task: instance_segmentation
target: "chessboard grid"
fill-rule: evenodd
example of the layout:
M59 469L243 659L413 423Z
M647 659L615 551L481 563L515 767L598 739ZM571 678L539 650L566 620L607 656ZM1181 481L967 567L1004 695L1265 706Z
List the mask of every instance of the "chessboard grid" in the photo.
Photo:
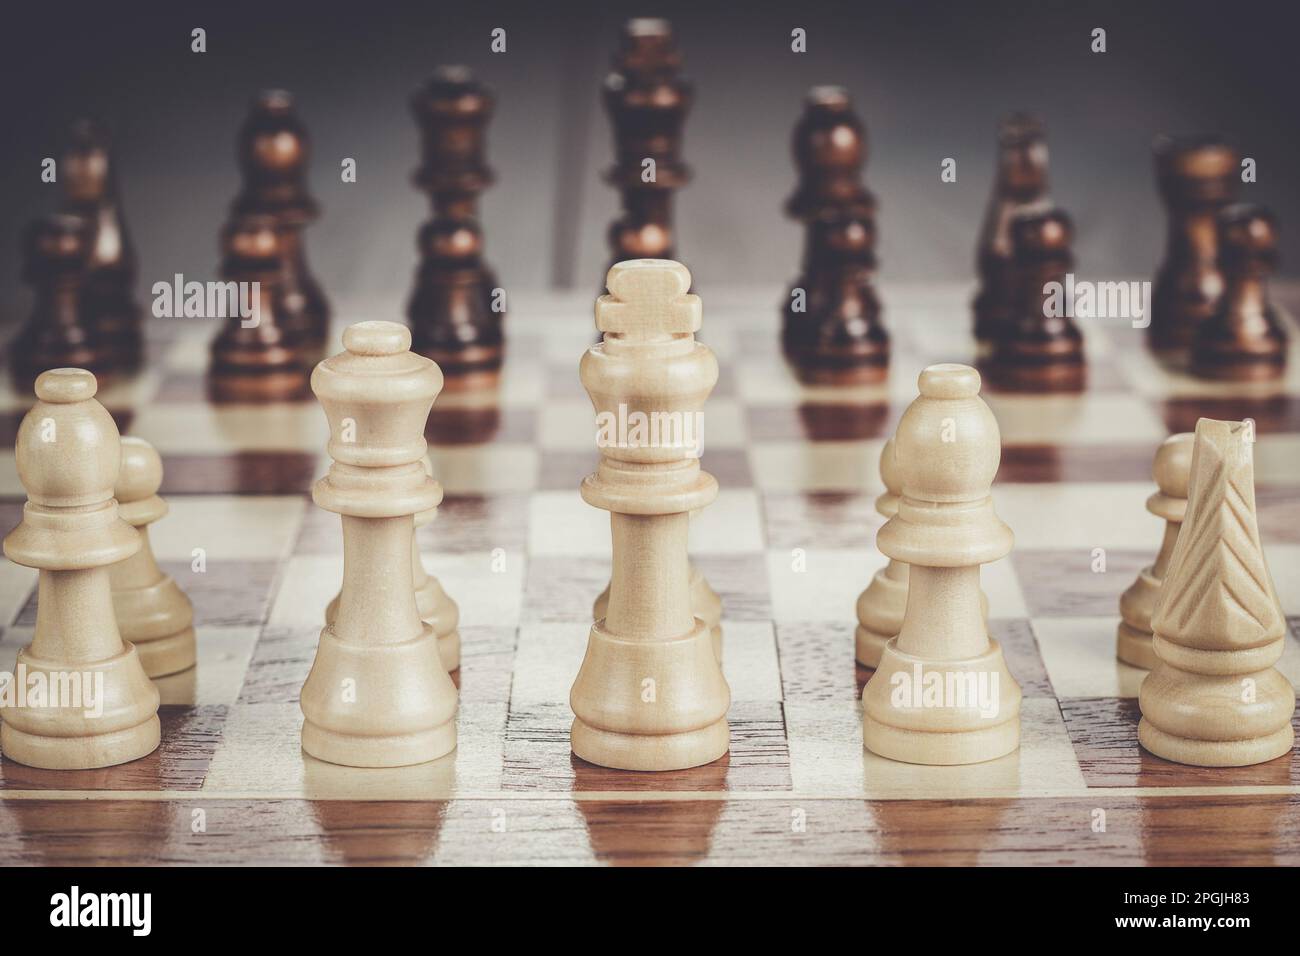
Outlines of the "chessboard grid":
M337 587L341 569L337 524L308 500L309 483L325 469L323 416L312 402L267 411L211 410L198 392L207 328L170 328L157 337L161 364L132 386L102 395L127 432L154 440L164 455L172 514L154 527L155 549L197 603L202 656L195 686L164 680L165 711L178 729L161 776L96 771L93 785L0 764L0 809L10 801L243 801L638 804L1007 801L1090 801L1265 798L1300 806L1300 761L1260 776L1191 770L1161 773L1130 739L1138 678L1113 661L1114 601L1158 543L1158 523L1140 508L1150 490L1150 455L1175 421L1203 403L1174 377L1158 382L1124 330L1088 330L1101 381L1080 399L989 395L1004 433L1004 461L994 501L1019 538L1011 559L984 569L994 631L1026 693L1026 746L1004 768L917 768L880 761L861 749L858 695L867 672L852 666L852 601L883 559L874 548L878 448L910 398L916 369L934 360L970 360L961 291L901 298L893 316L898 352L886 389L828 393L796 388L776 356L770 324L754 301L706 311L705 340L718 351L724 372L709 404L704 465L718 474L724 493L692 526L693 557L724 597L728 676L733 685L733 753L722 768L645 778L582 766L569 755L567 692L585 641L591 599L608 578L608 519L583 505L574 489L597 457L584 443L590 406L577 383L576 360L590 339L566 300L552 300L512 328L512 345L529 360L508 363L497 431L490 443L435 444L431 450L447 496L436 523L419 533L427 564L461 604L465 629L460 751L445 766L378 774L317 765L297 749L297 692L314 653L321 609ZM1300 685L1296 616L1300 614L1300 422L1300 385L1291 377L1273 404L1223 393L1217 407L1265 408L1256 455L1265 543L1291 628L1282 669ZM0 667L31 635L34 575L0 563ZM16 525L21 499L10 459L0 463L0 517ZM209 543L209 579L189 574L191 548ZM1093 541L1107 546L1107 573L1090 575L1086 566ZM1082 508L1086 520L1042 522L1044 510ZM496 547L505 557L504 578L488 567ZM797 576L789 567L796 548L810 570ZM0 409L12 430L24 404ZM551 336L560 316L575 329Z

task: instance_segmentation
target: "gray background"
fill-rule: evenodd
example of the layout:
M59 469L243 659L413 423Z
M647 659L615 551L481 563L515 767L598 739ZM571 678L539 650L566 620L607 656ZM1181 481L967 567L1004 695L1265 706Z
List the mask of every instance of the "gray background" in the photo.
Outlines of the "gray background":
M254 91L277 85L292 90L315 140L311 184L325 212L308 234L309 259L331 296L401 303L411 283L416 228L426 215L425 198L409 184L418 153L407 97L437 63L469 63L499 94L488 150L499 179L482 204L490 259L508 289L595 288L607 257L604 234L618 198L598 177L611 157L610 133L597 91L628 15L671 17L698 97L686 127L685 154L696 180L678 196L679 252L701 287L755 283L774 287L795 275L802 236L780 210L795 181L788 141L806 88L820 82L846 85L870 131L867 183L879 198L882 276L892 280L970 280L974 239L991 180L997 119L1014 108L1037 111L1049 125L1053 195L1076 219L1078 272L1097 276L1148 277L1161 254L1165 222L1153 185L1149 144L1159 131L1222 131L1259 163L1259 181L1243 195L1273 206L1283 223L1283 271L1300 272L1300 203L1295 186L1299 134L1293 3L911 3L581 4L489 4L395 3L354 4L67 4L9 14L2 80L4 145L0 150L0 307L7 322L22 318L30 298L19 283L18 237L24 223L57 203L57 187L39 183L40 158L51 155L65 122L81 111L103 116L116 132L124 203L141 259L141 291L178 271L199 280L215 277L216 236L238 185L234 137ZM508 53L489 53L489 32L496 25L508 29ZM808 30L808 53L791 53L788 34L795 25ZM950 155L959 162L956 184L940 183L939 162ZM189 53L191 27L208 29L208 53ZM339 160L358 160L358 183L340 183ZM1090 53L1090 30L1107 28L1109 52Z

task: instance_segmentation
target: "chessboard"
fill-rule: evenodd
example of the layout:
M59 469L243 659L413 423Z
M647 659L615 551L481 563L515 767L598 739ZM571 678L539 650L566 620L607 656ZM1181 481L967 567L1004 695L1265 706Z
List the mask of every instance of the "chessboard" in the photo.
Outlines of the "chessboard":
M1011 556L982 569L991 627L1024 694L1021 749L994 762L958 767L914 766L882 759L862 749L860 693L869 672L854 664L854 600L886 559L875 548L879 456L927 363L973 360L968 286L908 287L881 284L894 351L888 384L854 389L800 386L781 359L777 331L782 288L738 292L696 284L705 306L702 340L718 353L722 376L706 406L703 462L723 490L691 523L691 557L723 599L724 669L732 691L730 755L679 773L602 770L570 754L568 693L584 652L593 600L609 580L609 517L580 500L578 483L596 464L591 405L577 377L578 358L594 339L590 295L555 293L511 298L506 366L494 402L441 397L428 426L432 459L446 496L435 521L417 534L426 564L461 607L459 749L441 761L397 769L353 769L321 763L300 751L298 697L342 570L340 519L312 505L309 487L326 469L327 422L316 402L215 406L204 397L210 322L150 320L145 371L99 392L123 433L147 438L162 454L170 513L150 529L156 556L194 602L200 661L194 670L160 680L162 746L147 758L97 771L43 771L0 760L0 864L431 864L1300 864L1300 751L1259 766L1214 770L1172 764L1142 751L1137 740L1139 671L1114 658L1119 596L1158 549L1162 523L1145 510L1153 452L1169 433L1192 430L1198 417L1255 420L1259 527L1291 633L1279 670L1300 685L1300 355L1290 357L1289 376L1264 395L1247 385L1207 384L1161 367L1143 347L1139 330L1087 322L1088 389L1074 396L983 392L1001 427L1003 450L993 501L1017 539ZM0 562L0 670L10 671L35 622L35 571ZM0 453L0 516L6 530L17 524L23 501L11 451ZM8 449L29 399L4 384L0 425ZM345 321L399 314L399 303L339 301L335 314Z

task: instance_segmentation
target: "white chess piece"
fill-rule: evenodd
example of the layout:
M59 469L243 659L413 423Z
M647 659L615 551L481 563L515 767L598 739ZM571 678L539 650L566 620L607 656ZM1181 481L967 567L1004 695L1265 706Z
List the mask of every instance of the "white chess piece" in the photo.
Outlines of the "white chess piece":
M402 766L436 759L456 748L457 691L442 663L435 633L419 616L413 587L412 546L415 515L438 506L442 490L423 468L425 422L443 379L435 363L410 352L410 331L392 322L361 322L344 330L344 352L321 362L312 374L312 386L330 423L330 471L312 489L316 504L342 516L345 568L337 615L322 631L315 661L301 693L303 751L327 762L359 767Z
M1119 604L1121 620L1117 630L1117 658L1134 666L1149 669L1155 665L1156 659L1152 646L1151 618L1162 582L1167 570L1186 511L1190 468L1194 436L1187 432L1168 437L1158 449L1153 466L1153 475L1159 490L1148 497L1146 509L1166 522L1162 541L1157 556L1151 565L1142 568L1133 584L1121 596Z
M440 656L444 666L449 673L460 667L461 638L458 631L459 609L456 603L444 590L439 580L425 569L415 535L412 538L412 553L413 584L420 618L431 626L438 640ZM437 508L415 515L414 525L417 530L432 523L436 519ZM337 613L340 595L336 595L326 609L325 619L327 624L333 621ZM433 476L432 464L427 454L424 459L425 471Z
M1191 463L1186 516L1152 615L1152 646L1158 660L1139 688L1139 740L1146 749L1171 761L1198 766L1242 766L1267 761L1291 752L1295 740L1291 722L1296 700L1293 686L1274 667L1283 652L1286 625L1261 546L1256 517L1252 448L1243 423L1202 419L1197 422Z
M1020 689L1008 671L999 644L989 637L980 598L980 565L1003 557L1012 550L1013 534L995 513L989 490L1000 461L1000 436L996 420L979 395L980 378L975 369L961 365L932 365L919 378L920 395L905 412L895 437L902 491L897 514L878 532L878 546L887 556L910 565L908 599L900 634L885 645L879 666L863 690L864 746L883 757L919 764L966 764L993 759L1014 751L1019 745Z
M710 624L695 616L691 603L687 534L689 514L715 500L718 485L687 449L628 435L626 442L602 442L600 466L580 486L584 501L611 512L613 566L607 615L591 627L586 655L571 691L573 753L600 766L637 770L681 769L711 762L728 752L730 693L714 650ZM613 265L606 277L610 293L597 299L596 322L605 339L584 354L579 372L598 416L631 423L636 415L697 415L716 380L719 369L711 351L693 338L701 323L700 300L689 293L690 275L680 263L664 260L630 260Z
M114 613L109 566L138 552L141 536L121 518L112 492L119 475L121 455L118 429L109 414L94 398L98 385L92 373L81 369L55 369L41 374L34 385L38 401L22 420L16 442L17 472L29 496L21 524L4 539L4 552L12 562L40 569L37 618L32 643L18 653L15 678L27 687L42 683L49 691L42 700L26 699L0 710L0 748L7 758L30 766L52 769L90 769L123 763L150 754L160 744L159 693L146 675L136 648L122 640Z
M167 514L168 506L158 494L163 475L161 458L153 447L141 438L127 437L121 439L122 463L115 490L120 516L139 531L141 546L139 551L110 568L115 613L123 639L135 645L146 673L153 678L179 673L193 667L196 661L196 645L191 602L173 579L161 571L154 557L149 536L149 526Z

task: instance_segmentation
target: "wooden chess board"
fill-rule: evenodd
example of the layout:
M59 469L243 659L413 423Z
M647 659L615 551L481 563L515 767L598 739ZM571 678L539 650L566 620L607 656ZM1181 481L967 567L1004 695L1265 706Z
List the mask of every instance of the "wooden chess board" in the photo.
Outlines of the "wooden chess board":
M646 775L590 767L570 755L568 691L584 651L592 602L609 577L608 515L581 502L576 487L596 461L590 406L575 371L592 334L590 296L518 296L508 322L509 352L497 408L435 411L432 457L447 496L435 523L419 532L426 563L461 607L459 750L439 762L389 771L328 766L300 752L298 693L312 661L324 609L342 579L339 519L311 504L309 486L325 469L326 420L314 402L267 407L211 406L202 384L212 324L160 321L149 326L150 360L141 377L100 391L125 433L148 438L163 455L170 514L151 529L155 553L195 603L200 659L196 670L161 680L163 745L152 757L102 771L48 772L0 761L0 864L576 863L921 863L1300 864L1300 756L1225 771L1177 766L1144 753L1136 742L1138 671L1114 659L1118 596L1156 552L1162 524L1144 510L1156 444L1202 417L1255 418L1259 518L1271 570L1293 631L1279 669L1300 684L1300 355L1280 390L1257 396L1242 386L1209 386L1159 368L1131 328L1083 323L1090 352L1090 389L1079 397L985 393L1002 429L1003 459L993 499L1017 537L1014 553L982 571L992 627L1025 694L1021 750L989 764L947 768L894 764L862 750L859 695L869 673L853 663L854 600L884 559L874 548L879 448L915 392L916 372L933 361L970 361L968 287L881 287L895 352L888 387L853 392L798 387L776 349L778 288L742 295L704 288L704 340L719 354L722 376L705 410L705 467L719 478L721 496L692 522L692 557L724 600L724 663L732 694L730 756L694 770ZM0 562L0 671L32 636L35 572ZM5 530L17 524L23 498L10 450L0 453L0 514ZM9 448L27 399L4 388L0 430ZM397 314L397 303L338 303L338 315L358 318Z

